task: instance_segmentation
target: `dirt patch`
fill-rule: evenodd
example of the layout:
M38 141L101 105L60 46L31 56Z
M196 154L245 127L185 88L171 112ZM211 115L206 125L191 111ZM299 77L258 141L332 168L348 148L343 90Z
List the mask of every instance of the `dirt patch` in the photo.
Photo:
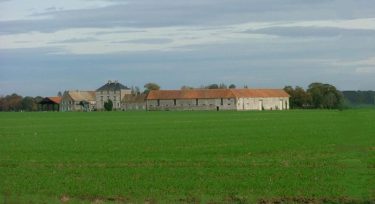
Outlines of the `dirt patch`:
M70 201L70 197L66 195L64 195L60 197L60 201L63 203L66 203Z

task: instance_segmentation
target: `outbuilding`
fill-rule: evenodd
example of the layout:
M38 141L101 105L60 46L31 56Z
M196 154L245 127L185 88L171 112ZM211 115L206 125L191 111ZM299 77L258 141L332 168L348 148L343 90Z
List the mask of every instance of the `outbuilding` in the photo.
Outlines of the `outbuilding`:
M191 90L154 90L149 93L146 99L147 110L217 110L215 111L224 110L289 110L289 96L283 89L193 89Z

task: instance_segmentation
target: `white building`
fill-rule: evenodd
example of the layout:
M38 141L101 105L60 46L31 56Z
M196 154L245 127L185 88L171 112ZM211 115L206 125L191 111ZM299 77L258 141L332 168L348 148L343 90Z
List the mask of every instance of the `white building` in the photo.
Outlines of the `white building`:
M62 97L60 105L60 110L61 112L74 111L91 111L95 109L96 101L95 96L95 92L93 91L82 91L77 90L73 91L65 91Z
M194 90L166 90L150 91L146 99L146 104L147 110L226 110L289 110L289 96L283 89L196 89Z
M131 94L131 90L117 81L108 81L108 83L107 83L98 89L96 91L96 109L99 110L104 110L104 103L110 100L113 102L113 110L121 110L122 108L122 104L123 98L127 95Z

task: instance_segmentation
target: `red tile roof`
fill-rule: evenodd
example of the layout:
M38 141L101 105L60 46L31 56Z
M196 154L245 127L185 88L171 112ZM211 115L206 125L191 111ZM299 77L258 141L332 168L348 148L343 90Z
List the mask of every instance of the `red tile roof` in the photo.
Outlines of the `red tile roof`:
M236 97L239 98L263 98L282 97L289 97L288 93L287 93L282 89L231 89L231 90Z
M57 104L60 104L62 99L62 97L61 97L55 96L57 97L47 97L48 99Z
M284 90L280 89L194 89L192 90L158 90L150 91L147 97L148 100L163 99L203 99L226 98L243 98L250 97L248 98L255 97L263 98L276 97L290 97Z

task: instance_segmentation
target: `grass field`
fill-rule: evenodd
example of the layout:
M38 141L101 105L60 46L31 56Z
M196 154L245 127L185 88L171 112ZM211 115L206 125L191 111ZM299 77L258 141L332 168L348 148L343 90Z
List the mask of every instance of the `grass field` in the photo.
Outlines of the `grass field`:
M90 202L177 203L247 203L283 200L287 202L297 202L309 199L314 202L322 201L341 202L374 202L375 194L375 110L366 109L340 111L288 111L250 112L120 112L64 113L0 113L0 202L35 202L57 203L68 201L72 203Z

